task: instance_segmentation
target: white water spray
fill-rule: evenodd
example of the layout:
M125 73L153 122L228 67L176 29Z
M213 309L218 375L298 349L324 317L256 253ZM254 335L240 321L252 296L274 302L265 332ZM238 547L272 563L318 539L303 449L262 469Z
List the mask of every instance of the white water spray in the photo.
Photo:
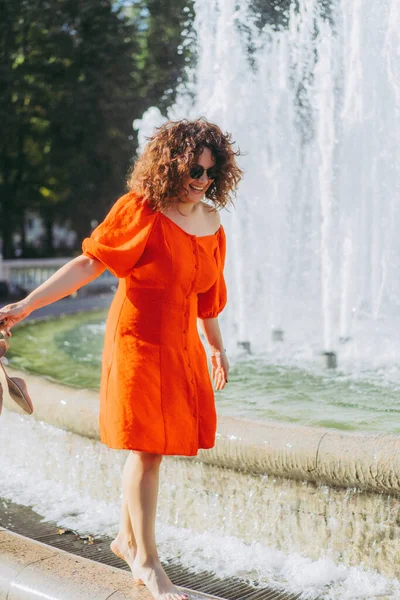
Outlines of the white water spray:
M372 5L366 0L344 1L300 0L282 15L281 25L267 22L261 30L250 0L198 0L195 4L199 61L190 77L194 103L183 92L168 116L173 118L205 116L231 133L245 154L239 161L245 172L234 211L223 216L230 246L227 269L230 300L223 319L232 344L247 338L257 350L268 349L271 329L283 329L299 340L305 334L312 346L328 351L335 350L339 339L350 339L355 319L360 313L372 333L378 320L396 315L400 299L400 249L399 173L395 160L400 140L400 11L397 0L386 0Z

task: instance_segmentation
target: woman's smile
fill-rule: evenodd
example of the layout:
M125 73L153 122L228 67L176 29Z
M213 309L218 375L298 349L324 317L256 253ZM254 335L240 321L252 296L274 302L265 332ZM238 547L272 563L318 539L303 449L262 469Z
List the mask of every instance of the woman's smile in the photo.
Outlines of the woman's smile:
M214 180L209 178L206 171L215 165L215 159L211 151L208 147L203 147L197 159L197 164L205 169L199 178L187 177L184 183L184 186L188 193L186 197L182 198L182 202L197 202L205 194L207 190L214 182Z
M199 187L194 185L195 184L189 184L189 187L195 191L197 193L202 193L206 190L208 186Z

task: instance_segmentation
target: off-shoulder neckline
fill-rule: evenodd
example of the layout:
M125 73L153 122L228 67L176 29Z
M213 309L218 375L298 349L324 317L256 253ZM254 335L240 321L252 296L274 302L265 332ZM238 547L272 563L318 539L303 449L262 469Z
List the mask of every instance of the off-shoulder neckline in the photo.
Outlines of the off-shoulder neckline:
M220 225L218 229L215 233L199 236L192 234L191 234L178 225L178 224L169 217L163 213L159 212L160 215L165 218L169 222L176 226L179 230L188 236L192 238L201 239L214 237L219 234L222 228L222 224Z

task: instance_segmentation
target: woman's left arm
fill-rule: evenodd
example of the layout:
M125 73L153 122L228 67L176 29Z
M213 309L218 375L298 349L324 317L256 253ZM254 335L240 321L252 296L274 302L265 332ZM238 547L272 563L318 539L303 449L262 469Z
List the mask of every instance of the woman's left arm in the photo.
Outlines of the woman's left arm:
M199 318L201 331L203 332L211 350L211 361L212 371L211 376L216 390L222 390L228 380L229 365L228 360L225 354L218 354L225 352L218 320L218 316L214 318Z

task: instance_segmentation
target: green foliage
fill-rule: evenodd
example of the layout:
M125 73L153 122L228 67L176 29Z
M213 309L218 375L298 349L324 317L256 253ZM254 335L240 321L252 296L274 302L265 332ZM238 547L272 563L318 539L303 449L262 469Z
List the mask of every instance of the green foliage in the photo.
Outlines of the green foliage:
M141 29L146 32L142 40L143 47L142 64L145 75L141 92L143 98L148 97L154 99L152 103L157 105L161 112L165 114L168 107L175 101L177 84L184 82L184 67L192 63L194 56L194 49L193 44L194 38L193 23L194 13L192 0L174 0L174 2L165 2L165 0L144 0L135 4L141 7Z
M52 223L70 223L80 239L89 233L92 219L101 219L110 205L124 189L124 177L136 148L136 140L131 121L140 117L149 106L156 105L164 112L173 101L176 87L182 79L184 67L190 59L190 48L180 49L183 28L188 25L192 12L183 9L192 3L180 0L169 3L158 0L123 2L102 0L0 0L0 115L2 130L0 141L0 215L4 257L14 256L12 233L18 231L24 241L25 212L32 209L40 212L46 224L47 236L43 252L48 255L53 254Z

